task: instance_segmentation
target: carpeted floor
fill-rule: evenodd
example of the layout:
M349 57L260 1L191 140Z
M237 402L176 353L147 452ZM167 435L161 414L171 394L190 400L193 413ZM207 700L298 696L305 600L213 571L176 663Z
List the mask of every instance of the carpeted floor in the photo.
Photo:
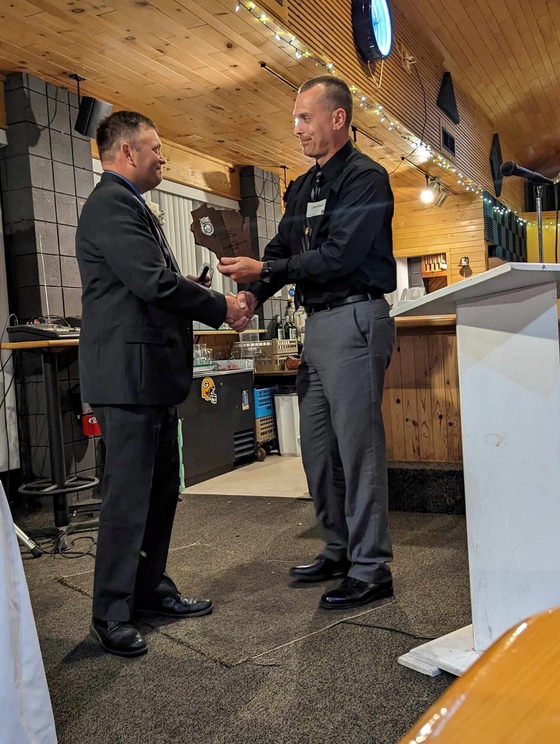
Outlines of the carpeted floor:
M293 585L286 574L292 564L314 558L321 546L309 500L193 494L179 504L168 570L185 594L209 594L216 604L212 616L183 622L157 621L142 626L149 642L149 654L133 661L106 655L87 637L93 562L90 555L70 561L58 556L24 560L61 744L165 744L177 741L193 744L335 744L394 744L453 679L445 673L434 680L397 665L397 657L422 641L409 636L438 636L470 622L464 517L393 513L395 599L363 610L342 614L319 610L317 604L325 585L302 588Z

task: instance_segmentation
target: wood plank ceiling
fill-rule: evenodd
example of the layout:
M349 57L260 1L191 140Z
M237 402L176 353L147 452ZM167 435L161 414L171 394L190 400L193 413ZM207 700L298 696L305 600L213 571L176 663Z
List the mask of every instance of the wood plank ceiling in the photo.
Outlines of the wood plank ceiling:
M263 72L259 63L264 59L283 76L297 85L322 71L311 60L296 60L292 49L271 40L269 31L246 11L235 12L235 0L2 0L0 7L0 72L25 71L58 85L74 89L69 73L83 75L82 93L152 115L165 138L233 164L255 164L265 168L289 167L289 176L308 167L292 134L293 91L283 82ZM560 155L557 114L560 95L558 83L560 10L556 0L404 0L392 0L399 9L429 29L455 79L484 110L499 132L507 132L527 156L525 164L554 166L554 158ZM396 134L357 111L356 123L384 145L365 138L358 139L361 147L392 171L411 147ZM402 185L417 184L419 173L405 167L397 174Z
M408 19L428 31L432 42L442 53L444 64L452 74L454 80L483 111L503 138L515 144L523 165L543 172L551 178L560 172L560 2L555 0L394 0Z

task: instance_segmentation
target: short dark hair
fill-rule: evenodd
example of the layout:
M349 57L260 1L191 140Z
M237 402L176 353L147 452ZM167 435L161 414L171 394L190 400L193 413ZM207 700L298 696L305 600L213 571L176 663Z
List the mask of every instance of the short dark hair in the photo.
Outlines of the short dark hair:
M346 113L347 124L350 125L353 113L353 107L352 94L347 84L340 79L330 75L326 75L313 78L307 81L300 87L298 92L302 93L318 85L322 85L324 88L323 100L327 106L331 107L333 111L341 107Z
M97 128L96 135L96 143L101 161L109 159L113 156L123 140L127 140L134 141L139 132L144 128L152 128L157 131L155 123L149 118L140 113L128 111L118 111L113 113L101 121Z

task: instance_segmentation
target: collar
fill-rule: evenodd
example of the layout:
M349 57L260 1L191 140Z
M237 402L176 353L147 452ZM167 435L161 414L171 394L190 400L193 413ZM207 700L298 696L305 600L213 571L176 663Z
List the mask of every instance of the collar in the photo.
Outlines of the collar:
M354 149L352 142L349 139L346 144L333 155L324 165L321 170L326 181L334 181L341 172L345 162Z
M125 177L123 175L111 170L104 170L104 173L110 174L117 177L124 182L143 203L146 203L138 187L131 181Z

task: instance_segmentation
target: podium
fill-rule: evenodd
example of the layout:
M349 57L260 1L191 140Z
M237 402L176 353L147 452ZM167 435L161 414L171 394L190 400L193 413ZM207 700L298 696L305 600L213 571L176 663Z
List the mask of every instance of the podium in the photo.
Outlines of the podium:
M401 664L434 677L443 670L459 676L503 633L532 614L560 605L560 365L557 304L560 264L512 264L507 264L445 288L390 311L392 316L422 316L456 313L457 343L472 625L416 647L398 659Z

